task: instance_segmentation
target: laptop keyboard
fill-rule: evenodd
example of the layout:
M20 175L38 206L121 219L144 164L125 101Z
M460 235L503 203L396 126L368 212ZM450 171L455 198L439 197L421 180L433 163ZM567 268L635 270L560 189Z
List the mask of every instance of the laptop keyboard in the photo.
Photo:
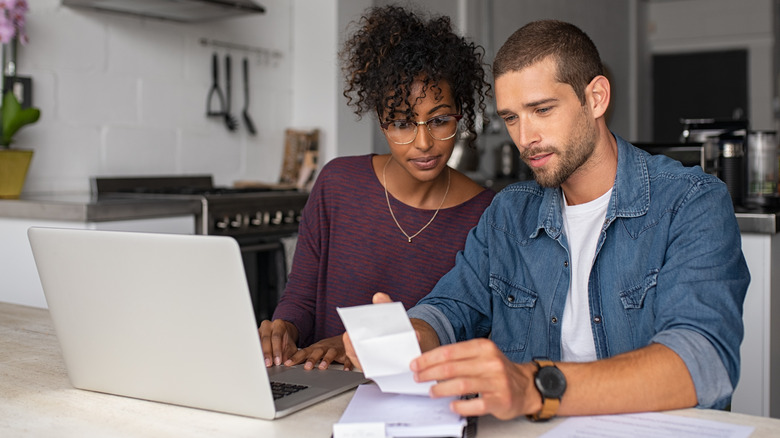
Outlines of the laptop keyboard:
M271 386L273 394L273 399L277 400L288 395L295 393L309 387L305 385L300 385L281 382L272 381Z

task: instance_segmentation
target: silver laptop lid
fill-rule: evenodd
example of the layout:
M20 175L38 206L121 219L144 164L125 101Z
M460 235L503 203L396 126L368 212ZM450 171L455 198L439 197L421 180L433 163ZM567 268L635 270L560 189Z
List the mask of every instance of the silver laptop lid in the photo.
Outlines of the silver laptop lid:
M275 417L275 409L264 362L238 244L231 237L157 234L65 229L30 228L28 235L46 298L72 385L78 388L268 419Z

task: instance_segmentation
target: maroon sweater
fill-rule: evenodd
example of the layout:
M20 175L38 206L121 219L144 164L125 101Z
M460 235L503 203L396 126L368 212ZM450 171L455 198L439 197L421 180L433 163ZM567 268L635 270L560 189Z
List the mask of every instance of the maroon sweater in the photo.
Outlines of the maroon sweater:
M325 338L341 334L344 329L335 307L370 304L374 292L386 292L395 301L401 301L407 310L431 290L440 277L454 266L456 253L463 249L468 231L475 226L484 209L489 205L495 193L486 189L470 200L457 206L440 210L434 221L410 243L397 227L389 213L383 187L372 169L372 155L335 158L323 168L315 183L302 215L297 244L287 287L272 317L292 322L299 330L298 347L304 347ZM413 208L396 200L391 195L390 200L395 216L408 235L413 235L431 219L433 211Z

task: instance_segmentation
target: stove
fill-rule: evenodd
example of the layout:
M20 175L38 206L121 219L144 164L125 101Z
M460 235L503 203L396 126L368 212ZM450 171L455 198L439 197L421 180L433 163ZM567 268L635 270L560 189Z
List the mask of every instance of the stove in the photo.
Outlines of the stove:
M293 189L270 186L264 187L246 187L242 188L214 186L212 177L208 175L189 176L121 177L92 178L92 192L99 198L126 198L130 197L181 200L189 199L201 202L201 214L196 217L196 234L240 236L263 235L290 235L297 232L302 210L308 198L308 193Z
M288 260L284 239L296 235L301 218L301 213L309 194L298 190L271 186L238 188L214 186L212 177L207 175L190 176L118 177L95 178L91 180L93 195L100 199L132 198L147 199L189 200L200 204L200 213L195 217L196 234L231 236L237 241L241 250L253 307L257 323L270 318L286 285Z

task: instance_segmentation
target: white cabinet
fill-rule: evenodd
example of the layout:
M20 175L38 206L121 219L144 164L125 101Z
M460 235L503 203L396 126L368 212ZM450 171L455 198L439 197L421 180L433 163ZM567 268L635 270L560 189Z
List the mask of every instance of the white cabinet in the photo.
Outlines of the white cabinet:
M194 215L171 217L95 222L32 219L0 218L0 288L0 301L36 307L47 307L26 233L29 227L34 226L125 231L137 231L194 234L195 222Z
M732 412L780 418L780 234L764 234L742 233L742 247L751 275L751 280L744 305L743 317L745 334L741 349L741 376L732 400Z

